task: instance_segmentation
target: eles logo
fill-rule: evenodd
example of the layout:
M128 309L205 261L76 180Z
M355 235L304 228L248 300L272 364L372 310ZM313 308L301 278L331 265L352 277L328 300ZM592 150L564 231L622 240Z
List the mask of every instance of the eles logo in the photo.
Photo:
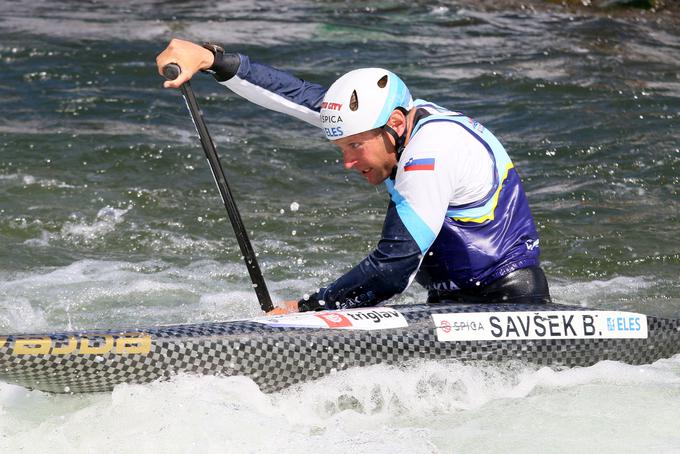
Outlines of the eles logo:
M607 317L607 327L608 331L620 332L631 331L641 331L641 324L640 317L634 317Z
M328 137L338 137L343 136L344 132L342 131L341 127L333 127L331 128L324 128L325 135Z

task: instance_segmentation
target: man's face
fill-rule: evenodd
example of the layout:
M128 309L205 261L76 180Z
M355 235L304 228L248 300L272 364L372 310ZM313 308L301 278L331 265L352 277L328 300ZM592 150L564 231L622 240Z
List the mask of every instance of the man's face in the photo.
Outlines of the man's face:
M390 175L394 167L397 165L396 154L393 146L382 129L375 129L333 141L342 151L345 169L349 170L353 169L362 174L370 184L377 185L386 180Z

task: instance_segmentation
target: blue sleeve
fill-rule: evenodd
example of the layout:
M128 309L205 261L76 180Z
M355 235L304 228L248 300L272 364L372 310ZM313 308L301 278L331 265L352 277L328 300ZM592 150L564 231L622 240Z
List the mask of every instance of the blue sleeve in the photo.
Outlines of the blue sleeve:
M236 76L268 91L279 95L290 101L314 111L319 112L322 101L327 89L323 86L305 81L285 71L263 64L251 61L248 56L240 55L240 65Z
M220 81L228 75L229 70L233 72L233 65L230 69L222 68L216 75L220 84L225 86L240 96L254 103L271 110L289 115L304 121L316 127L321 128L320 111L322 101L327 89L323 86L305 81L285 71L262 64L253 62L246 56L238 54L238 68L233 76L227 79Z
M420 248L404 225L397 212L395 204L390 201L380 240L375 250L357 265L330 285L306 299L300 301L300 310L342 309L374 305L404 291L408 286L419 267L422 257Z

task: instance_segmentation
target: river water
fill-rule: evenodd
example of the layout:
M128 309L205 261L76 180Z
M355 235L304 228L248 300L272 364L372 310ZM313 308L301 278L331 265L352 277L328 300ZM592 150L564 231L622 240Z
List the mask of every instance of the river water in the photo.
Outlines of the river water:
M0 333L139 326L251 317L260 311L190 119L178 91L164 90L153 60L172 37L214 42L325 85L350 68L382 65L401 75L414 95L475 117L502 139L521 174L541 236L542 258L556 302L680 318L680 10L674 1L659 11L589 7L571 8L543 2L337 2L319 1L245 2L34 2L0 1L0 318ZM402 367L377 366L343 372L275 394L264 394L248 379L183 376L150 385L122 385L107 394L55 396L0 383L0 447L3 452L298 452L310 450L392 453L433 452L680 452L680 356L643 367L606 361L591 367L557 371L523 364L473 364L423 362ZM370 252L378 237L387 200L385 189L369 187L361 177L343 171L338 152L312 127L240 100L203 74L193 84L275 301L296 298L335 278ZM424 291L414 285L392 303L422 302Z

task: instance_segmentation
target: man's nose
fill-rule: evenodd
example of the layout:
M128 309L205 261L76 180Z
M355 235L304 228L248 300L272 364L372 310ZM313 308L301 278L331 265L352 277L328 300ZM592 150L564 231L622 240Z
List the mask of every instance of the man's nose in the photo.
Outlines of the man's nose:
M357 163L357 159L350 153L348 152L344 152L343 155L344 169L349 170Z

